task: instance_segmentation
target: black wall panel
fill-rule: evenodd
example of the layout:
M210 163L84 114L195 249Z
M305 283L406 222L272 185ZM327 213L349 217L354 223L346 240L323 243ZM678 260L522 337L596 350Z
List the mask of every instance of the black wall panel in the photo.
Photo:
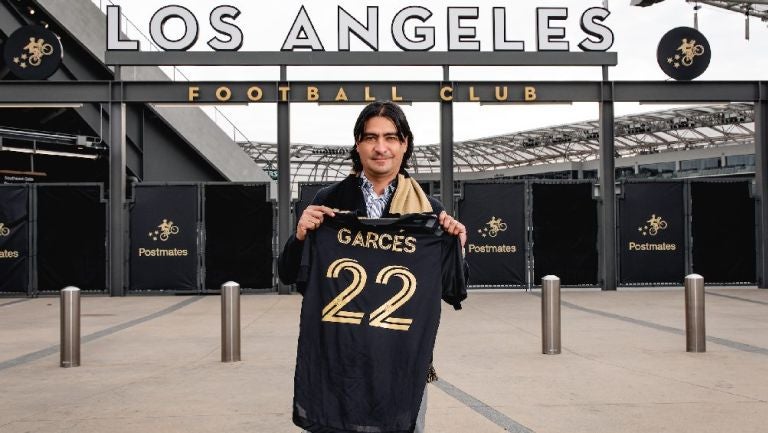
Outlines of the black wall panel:
M525 183L473 183L464 185L464 196L458 207L458 217L467 229L466 259L470 269L469 285L526 285L525 220Z

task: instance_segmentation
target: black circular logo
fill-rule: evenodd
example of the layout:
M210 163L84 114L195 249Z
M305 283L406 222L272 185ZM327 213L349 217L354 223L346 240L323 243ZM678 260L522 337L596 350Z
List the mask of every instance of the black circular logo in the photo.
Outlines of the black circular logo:
M3 50L3 58L8 68L16 77L26 80L43 80L51 76L59 67L63 57L63 49L61 43L56 34L41 26L25 26L15 31L5 42Z
M710 46L705 36L696 29L688 27L678 27L667 32L660 41L657 50L657 61L662 70L670 77L676 80L691 80L701 75L707 68L710 62L711 56Z

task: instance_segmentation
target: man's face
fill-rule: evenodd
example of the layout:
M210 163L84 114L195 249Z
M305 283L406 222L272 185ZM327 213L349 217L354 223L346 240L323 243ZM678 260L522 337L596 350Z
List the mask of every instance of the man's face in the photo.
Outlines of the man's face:
M386 117L376 116L366 120L361 139L356 144L363 168L367 177L394 177L398 172L408 145L407 141L401 138L394 123Z

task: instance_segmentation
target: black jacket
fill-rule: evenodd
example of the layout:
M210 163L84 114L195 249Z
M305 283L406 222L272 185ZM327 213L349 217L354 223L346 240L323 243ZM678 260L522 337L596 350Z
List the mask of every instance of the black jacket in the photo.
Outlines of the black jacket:
M335 209L353 211L359 216L367 216L365 201L361 187L361 179L355 175L351 175L343 180L321 189L312 200L311 205L323 205ZM294 233L288 239L278 259L278 274L281 281L285 284L294 284L298 276L304 242L296 239ZM427 196L435 214L439 215L444 209L443 205L435 199ZM382 217L394 217L389 212L392 198L391 196ZM297 219L301 216L297 215Z

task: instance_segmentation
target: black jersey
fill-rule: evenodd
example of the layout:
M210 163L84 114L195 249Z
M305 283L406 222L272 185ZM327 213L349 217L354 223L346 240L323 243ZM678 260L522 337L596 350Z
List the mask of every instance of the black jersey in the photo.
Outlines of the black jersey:
M356 432L360 433L413 432L431 360L441 312L441 298L458 309L466 294L461 248L457 237L442 233L434 216L412 215L396 220L367 220L338 213L335 218L329 218L305 240L297 287L304 295L302 306L295 378L293 420L296 425L312 432Z

